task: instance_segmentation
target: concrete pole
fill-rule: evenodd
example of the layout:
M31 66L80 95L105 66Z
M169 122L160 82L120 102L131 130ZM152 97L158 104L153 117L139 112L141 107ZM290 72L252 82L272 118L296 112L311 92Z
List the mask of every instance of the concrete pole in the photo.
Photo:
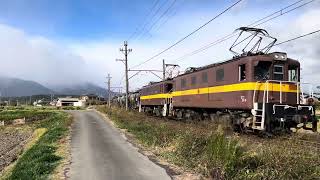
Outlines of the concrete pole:
M107 78L108 80L107 84L108 82L108 105L110 108L111 104L111 77L109 73Z
M165 81L166 77L165 78L166 69L165 60L163 58L163 81Z
M124 50L125 54L125 72L126 88L126 102L125 100L126 104L126 110L128 110L128 103L129 87L128 72L128 58L127 60L128 55L128 51L127 47L128 45L126 41L124 42L125 52Z
M125 59L124 60L120 59L116 59L116 61L120 61L124 62L125 66L125 73L126 89L126 100L125 102L126 106L126 110L128 110L128 106L129 106L128 102L129 90L129 86L128 69L128 55L132 50L133 49L128 49L128 44L126 40L124 43L124 49L120 48L120 51L124 53L125 57Z

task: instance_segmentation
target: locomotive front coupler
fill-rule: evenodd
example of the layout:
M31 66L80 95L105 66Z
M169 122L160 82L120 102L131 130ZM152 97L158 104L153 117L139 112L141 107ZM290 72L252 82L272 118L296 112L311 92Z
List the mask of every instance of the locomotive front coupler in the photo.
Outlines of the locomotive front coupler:
M277 127L282 128L297 128L298 124L303 124L303 128L311 130L313 131L317 131L317 120L315 114L315 107L310 105L295 105L277 104L267 103L266 106L266 125L267 131L271 132L272 131ZM312 128L306 128L306 124L310 122L312 123Z

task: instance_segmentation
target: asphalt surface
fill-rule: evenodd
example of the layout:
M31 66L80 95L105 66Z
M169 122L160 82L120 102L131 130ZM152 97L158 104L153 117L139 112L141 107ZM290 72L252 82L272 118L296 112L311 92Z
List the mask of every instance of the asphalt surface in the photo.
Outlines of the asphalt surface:
M82 180L80 179L89 180L93 179L96 180L162 180L171 179L167 174L165 170L151 161L145 156L139 153L137 149L128 142L126 140L124 136L106 120L94 111L71 111L75 119L72 129L71 148L71 153L72 161L70 169L70 173L71 179Z

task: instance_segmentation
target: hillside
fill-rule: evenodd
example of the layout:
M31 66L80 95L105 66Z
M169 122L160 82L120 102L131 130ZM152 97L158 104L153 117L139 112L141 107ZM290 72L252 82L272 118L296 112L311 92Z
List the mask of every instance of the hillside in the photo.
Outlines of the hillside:
M95 94L101 96L106 96L106 89L103 88L94 84L90 83L82 83L84 84L80 84L69 86L52 87L53 90L60 94L73 95L78 95L91 94Z
M40 94L49 94L53 93L53 91L46 87L36 82L32 81L25 80L14 78L4 77L0 77L0 90L1 96L6 97L24 96L28 96Z
M56 86L48 88L34 81L24 80L16 78L4 77L0 77L0 96L3 97L22 97L38 95L50 95L52 94L56 96L63 95L76 95L93 94L101 96L106 96L106 89L91 83L87 83L65 86L67 85L56 87Z

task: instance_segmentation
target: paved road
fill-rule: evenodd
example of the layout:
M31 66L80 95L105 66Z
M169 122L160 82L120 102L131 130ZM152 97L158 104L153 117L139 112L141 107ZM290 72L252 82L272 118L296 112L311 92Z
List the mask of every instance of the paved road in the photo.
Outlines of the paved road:
M106 180L159 180L163 180L170 179L165 170L152 162L146 157L139 153L135 147L128 143L118 130L100 116L100 115L93 111L74 111L70 112L75 116L75 121L72 130L71 151L72 161L70 173L71 179L82 180L80 179L89 180L93 179L97 180L101 179Z

